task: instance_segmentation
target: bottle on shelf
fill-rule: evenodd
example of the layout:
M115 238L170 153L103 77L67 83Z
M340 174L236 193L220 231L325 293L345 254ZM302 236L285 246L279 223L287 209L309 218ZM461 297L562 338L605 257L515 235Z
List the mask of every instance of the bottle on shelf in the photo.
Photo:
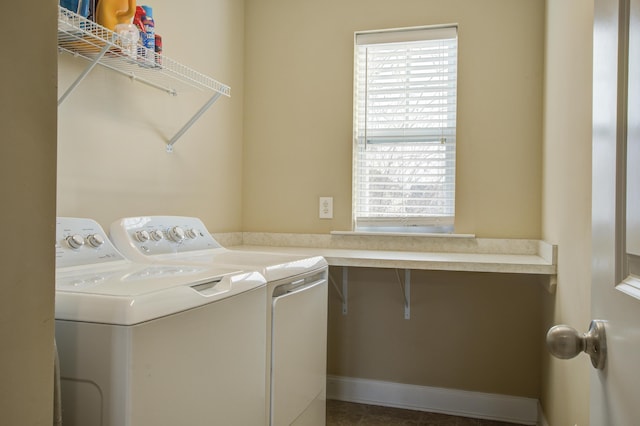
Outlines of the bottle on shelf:
M67 9L72 11L86 18L89 14L89 0L59 0L59 4Z
M114 32L118 35L117 43L122 50L122 54L135 60L137 57L139 33L135 25L131 24L116 24Z
M139 59L144 60L146 59L146 50L144 47L146 43L146 31L142 20L145 14L145 12L142 6L137 6L135 14L133 20L133 25L135 25L138 30L139 34L138 57Z
M155 57L156 65L161 66L162 64L162 38L159 34L155 34L155 51L156 55Z
M100 25L108 29L113 31L117 24L130 24L136 10L136 0L100 0L97 5L95 16L96 22Z
M151 58L145 58L150 61L154 61L155 43L155 23L153 17L153 12L150 6L143 5L142 8L145 13L141 20L145 31L144 46L149 54Z

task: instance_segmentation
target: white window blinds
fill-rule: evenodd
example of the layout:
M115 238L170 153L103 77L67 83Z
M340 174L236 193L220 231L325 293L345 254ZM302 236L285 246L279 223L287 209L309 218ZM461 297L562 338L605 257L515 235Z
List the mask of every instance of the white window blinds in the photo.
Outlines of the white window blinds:
M356 229L412 227L426 227L431 230L451 230L455 211L456 90L457 84L457 28L445 27L362 33L357 33L355 41L354 134L354 217Z

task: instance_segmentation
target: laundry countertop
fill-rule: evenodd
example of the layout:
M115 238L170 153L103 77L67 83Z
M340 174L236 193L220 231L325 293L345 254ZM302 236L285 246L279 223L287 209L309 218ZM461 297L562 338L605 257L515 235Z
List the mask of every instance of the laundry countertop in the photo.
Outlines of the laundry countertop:
M213 235L227 248L237 250L292 254L319 255L324 256L330 266L409 269L533 274L555 277L557 270L557 246L538 240L512 239L482 239L471 236L459 238L410 236L397 236L381 237L377 235L249 233L236 234L231 238L227 235Z

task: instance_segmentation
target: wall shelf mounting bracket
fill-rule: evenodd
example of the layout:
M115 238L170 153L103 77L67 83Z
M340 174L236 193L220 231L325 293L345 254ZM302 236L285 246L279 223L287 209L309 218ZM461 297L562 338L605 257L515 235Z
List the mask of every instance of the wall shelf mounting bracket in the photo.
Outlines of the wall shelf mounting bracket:
M58 100L58 106L60 106L64 101L75 89L86 77L100 61L104 56L111 46L110 44L105 44L97 55L93 58L88 66L84 70L68 88Z
M348 306L347 302L348 294L348 267L344 266L342 269L342 289L339 288L333 277L329 273L329 280L335 289L339 296L341 300L342 304L342 314L347 316L348 310Z
M170 140L167 145L166 149L169 153L173 152L173 146L182 135L203 115L218 99L221 95L221 93L217 92L193 115L193 116Z
M404 283L400 276L400 270L396 269L395 271L398 282L401 288L403 294L404 312L404 319L410 319L410 298L411 292L410 294L411 272L408 268L404 270Z

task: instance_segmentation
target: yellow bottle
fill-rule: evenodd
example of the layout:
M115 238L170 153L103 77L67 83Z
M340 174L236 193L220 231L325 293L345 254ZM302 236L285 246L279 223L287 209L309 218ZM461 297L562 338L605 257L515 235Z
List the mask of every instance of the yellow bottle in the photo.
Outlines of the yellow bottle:
M136 11L136 0L99 0L96 9L95 18L97 23L113 31L117 24L130 23Z

